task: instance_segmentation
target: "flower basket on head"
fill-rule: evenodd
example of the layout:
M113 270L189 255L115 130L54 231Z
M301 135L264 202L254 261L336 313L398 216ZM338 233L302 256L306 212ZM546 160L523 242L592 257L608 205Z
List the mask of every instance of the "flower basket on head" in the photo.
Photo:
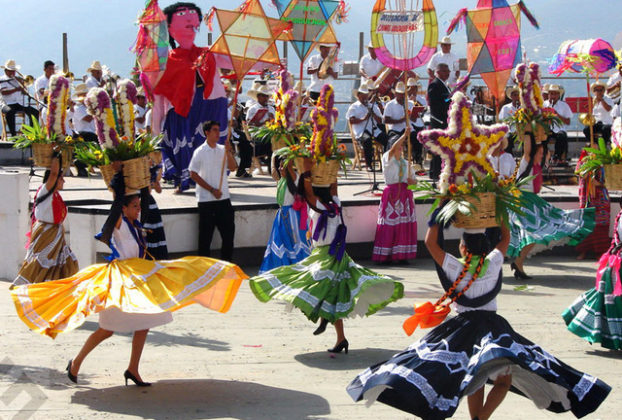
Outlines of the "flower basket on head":
M316 186L329 186L336 182L340 164L339 160L334 159L334 160L319 161L314 164L311 170L311 174L312 184Z
M31 146L32 152L32 156L35 166L50 168L52 164L52 157L55 147L60 147L55 143L33 143ZM73 153L73 147L69 146L62 146L60 149L62 161L62 169L65 170L71 166Z
M126 194L131 194L150 185L150 170L151 162L147 156L136 158L123 161L123 173L126 190ZM112 164L107 164L99 167L103 180L110 191L112 191L110 184L115 174L115 171Z
M605 183L608 190L622 190L622 162L617 164L608 164L604 165L605 175Z
M464 214L460 211L456 213L454 227L469 229L487 228L497 226L498 224L496 220L496 198L494 193L485 192L483 193L477 193L473 196L465 197L466 201L471 204L473 208L469 214Z
M279 134L281 135L276 135L271 138L272 150L275 151L285 147L287 147L291 144L291 140L288 141L288 136L284 134Z

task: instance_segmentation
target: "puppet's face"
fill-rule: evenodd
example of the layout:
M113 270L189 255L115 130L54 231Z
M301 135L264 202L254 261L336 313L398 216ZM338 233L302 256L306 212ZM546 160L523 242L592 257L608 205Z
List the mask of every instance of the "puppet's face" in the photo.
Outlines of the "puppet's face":
M190 48L194 43L195 35L199 28L200 24L200 17L194 9L180 8L173 14L169 28L169 32L173 39L179 44L181 48Z

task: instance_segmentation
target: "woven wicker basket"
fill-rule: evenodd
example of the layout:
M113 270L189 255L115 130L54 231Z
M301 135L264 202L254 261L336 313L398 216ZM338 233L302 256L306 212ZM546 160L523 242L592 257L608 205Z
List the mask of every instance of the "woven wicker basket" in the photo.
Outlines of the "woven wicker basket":
M49 143L33 143L31 146L32 152L32 156L35 166L50 168L52 163L52 156L55 144ZM63 146L61 148L62 166L64 170L71 166L73 155L73 147L69 146Z
M308 158L297 157L294 161L296 169L300 175L304 173L304 163L305 159L310 159Z
M286 136L282 135L280 135L271 138L272 151L274 152L282 148L287 147L288 147L288 143L286 141Z
M141 189L150 185L151 178L149 170L151 161L146 155L142 157L123 161L123 171L126 191L126 195L132 194ZM110 187L110 183L115 173L111 164L102 166L99 168L107 188L112 191Z
M316 162L313 167L311 171L312 179L312 184L318 186L328 186L336 182L337 177L339 169L339 160L329 160L324 162Z
M609 165L604 165L605 171L605 183L608 190L622 190L622 164L611 164Z
M471 215L465 215L459 212L456 213L455 222L455 226L459 228L469 228L473 229L493 227L498 225L495 219L496 212L495 193L477 193L478 201L477 198L472 197L468 197L467 201L471 203L476 208L472 210Z

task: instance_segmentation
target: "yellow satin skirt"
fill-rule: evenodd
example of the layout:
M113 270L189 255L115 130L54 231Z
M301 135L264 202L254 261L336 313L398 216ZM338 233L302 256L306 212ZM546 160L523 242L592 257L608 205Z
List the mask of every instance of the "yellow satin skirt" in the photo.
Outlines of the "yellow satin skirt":
M236 265L228 262L210 258L192 256L174 260L153 261L137 258L118 260L105 264L92 265L67 278L41 283L18 286L10 291L19 317L32 330L53 338L59 333L70 331L82 325L88 316L114 307L126 313L143 314L155 314L167 311L172 312L197 302L210 309L223 313L227 312L236 296L242 281L249 277Z

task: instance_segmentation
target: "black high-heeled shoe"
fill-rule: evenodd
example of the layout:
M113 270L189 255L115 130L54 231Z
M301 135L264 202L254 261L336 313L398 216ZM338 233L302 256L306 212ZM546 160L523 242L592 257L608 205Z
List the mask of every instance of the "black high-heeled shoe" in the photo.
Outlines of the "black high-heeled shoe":
M322 334L325 330L328 324L328 320L323 318L322 318L320 323L316 330L313 333L313 335L318 335Z
M77 384L78 383L77 379L77 375L72 374L71 371L72 364L73 360L69 360L69 361L66 369L69 380Z
M532 279L533 277L528 275L517 267L517 266L514 262L512 263L511 264L511 268L514 272L514 275L515 279L519 280L525 280Z
M124 373L125 383L126 387L128 384L128 379L132 380L136 386L142 387L151 386L152 384L148 382L144 382L138 379L128 370L127 369Z
M345 350L345 354L349 354L348 353L349 344L346 338L340 342L334 347L330 349L327 349L328 352L335 353L341 353L342 350Z

